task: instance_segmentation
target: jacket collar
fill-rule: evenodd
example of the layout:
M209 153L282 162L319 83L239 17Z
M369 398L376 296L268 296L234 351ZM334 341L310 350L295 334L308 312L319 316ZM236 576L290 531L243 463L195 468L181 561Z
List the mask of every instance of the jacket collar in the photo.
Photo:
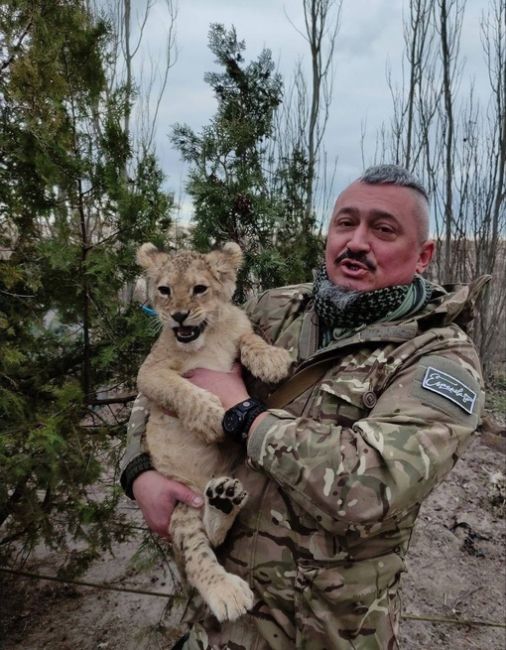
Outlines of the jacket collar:
M300 333L299 356L304 360L300 367L304 366L307 361L333 354L338 349L370 342L382 342L403 343L413 338L421 331L434 327L446 326L453 322L464 329L474 316L476 302L484 287L491 279L491 275L483 275L470 284L450 285L441 286L433 283L433 293L430 301L423 309L404 320L371 324L360 329L349 337L336 341L319 352L318 348L319 334L319 319L314 310L313 301L308 301L304 314Z

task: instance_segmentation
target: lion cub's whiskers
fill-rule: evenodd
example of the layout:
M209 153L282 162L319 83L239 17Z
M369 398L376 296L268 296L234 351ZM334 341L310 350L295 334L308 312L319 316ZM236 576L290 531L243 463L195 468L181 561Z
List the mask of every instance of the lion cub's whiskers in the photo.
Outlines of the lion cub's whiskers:
M152 318L151 320L150 318L148 329L149 329L149 333L153 335L153 336L159 334L163 328L163 323L161 319L159 318Z

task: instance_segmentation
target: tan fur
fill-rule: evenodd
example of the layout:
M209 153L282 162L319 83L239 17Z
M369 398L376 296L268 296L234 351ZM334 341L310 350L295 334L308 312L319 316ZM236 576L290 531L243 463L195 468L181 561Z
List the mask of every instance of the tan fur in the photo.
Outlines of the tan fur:
M179 504L172 516L170 532L190 583L196 587L219 620L233 620L247 611L253 604L253 594L244 580L226 572L219 564L211 547L221 543L247 497L239 482L227 476L239 450L232 443L212 444L223 441L222 421L224 410L217 397L195 386L181 375L199 367L228 372L237 358L257 377L270 383L278 382L288 374L291 361L287 351L268 345L254 333L246 315L230 302L235 289L236 273L242 261L242 254L237 244L228 243L222 249L205 255L189 251L167 256L151 244L142 245L137 254L138 263L145 269L150 289L150 299L164 325L161 334L139 371L138 388L152 402L146 435L148 447L155 467L159 472L207 494L203 517L199 511ZM207 324L195 341L179 342L173 330L185 314L183 326L196 327ZM212 506L213 498L221 490L229 493L230 513Z

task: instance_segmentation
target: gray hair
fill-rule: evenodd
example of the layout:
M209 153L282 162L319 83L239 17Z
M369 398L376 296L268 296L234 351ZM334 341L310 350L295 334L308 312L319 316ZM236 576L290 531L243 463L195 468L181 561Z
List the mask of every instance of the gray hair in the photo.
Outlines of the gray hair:
M417 178L410 172L401 166L389 164L383 164L378 166L368 167L358 180L367 184L391 184L411 188L418 192L429 202L429 197L425 188Z
M427 240L429 233L429 196L427 191L420 181L410 172L402 166L390 164L383 164L375 166L369 167L358 180L364 183L373 185L380 184L389 184L408 188L413 190L424 199L423 206L420 213L419 233L422 240Z

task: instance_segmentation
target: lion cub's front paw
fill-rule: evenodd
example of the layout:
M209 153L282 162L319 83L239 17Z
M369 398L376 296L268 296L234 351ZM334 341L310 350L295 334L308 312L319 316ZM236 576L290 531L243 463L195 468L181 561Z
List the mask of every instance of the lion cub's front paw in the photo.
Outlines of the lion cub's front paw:
M222 426L222 422L224 414L224 409L219 399L214 395L206 391L202 391L202 395L196 401L193 408L187 410L181 418L183 422L184 426L195 432L199 437L209 444L221 441L225 438Z
M289 353L284 349L272 346L267 346L261 350L257 350L255 355L248 356L247 363L243 360L244 365L248 367L252 374L267 383L277 383L287 376L290 371L292 360Z

